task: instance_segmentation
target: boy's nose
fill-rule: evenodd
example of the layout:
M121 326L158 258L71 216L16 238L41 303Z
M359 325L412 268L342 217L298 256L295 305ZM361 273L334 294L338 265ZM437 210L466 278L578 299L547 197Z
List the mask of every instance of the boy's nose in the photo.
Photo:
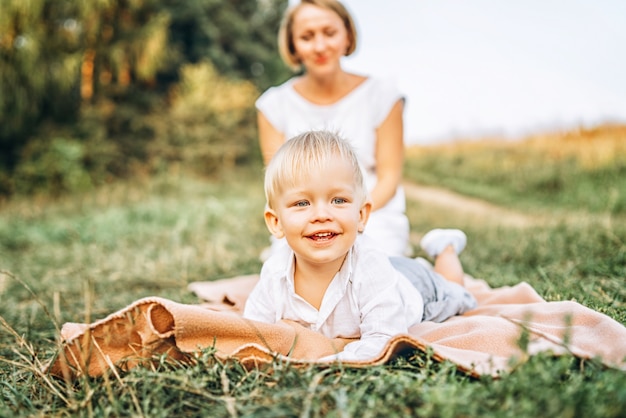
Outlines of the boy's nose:
M314 206L314 219L315 221L319 221L328 220L332 218L331 211L330 211L328 206L324 204L318 204Z

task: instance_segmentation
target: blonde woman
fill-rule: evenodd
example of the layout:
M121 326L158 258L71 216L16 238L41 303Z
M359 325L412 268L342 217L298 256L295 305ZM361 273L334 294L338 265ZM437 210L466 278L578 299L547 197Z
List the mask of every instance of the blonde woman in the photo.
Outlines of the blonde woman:
M408 251L409 223L405 213L405 197L401 184L404 153L403 128L403 115L404 97L389 80L348 72L342 68L341 58L352 54L357 46L357 33L354 20L341 2L334 0L303 0L286 10L278 36L279 49L284 62L295 71L302 73L280 85L269 89L257 100L259 139L263 157L266 165L284 140L311 129L331 129L349 140L357 154L366 178L366 182L372 203L372 212L365 234L370 236L387 255L404 255Z

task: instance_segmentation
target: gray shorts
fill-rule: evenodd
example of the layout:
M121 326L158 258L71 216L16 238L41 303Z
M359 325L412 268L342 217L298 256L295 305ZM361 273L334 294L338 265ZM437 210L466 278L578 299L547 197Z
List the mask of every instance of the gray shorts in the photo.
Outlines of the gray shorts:
M447 280L442 276L422 264L414 259L405 257L390 257L390 260L395 269L402 273L418 290L422 295L424 302L424 310L423 321L442 322L451 317L468 311L476 307L477 303L474 297L462 286Z

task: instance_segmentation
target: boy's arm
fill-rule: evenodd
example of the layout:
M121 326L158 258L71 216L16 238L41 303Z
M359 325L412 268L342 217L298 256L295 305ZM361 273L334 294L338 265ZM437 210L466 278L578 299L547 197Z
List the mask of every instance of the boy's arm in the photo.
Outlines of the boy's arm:
M276 322L276 303L274 302L273 293L271 287L273 281L264 274L263 269L259 281L250 294L245 304L243 316L248 319L254 320L267 323L272 323Z
M406 308L406 303L416 303L416 307L423 306L423 299L415 288L415 293L403 294L398 283L400 273L395 270L387 260L377 260L378 267L363 269L359 271L364 277L355 284L354 292L360 311L360 328L361 336L359 340L346 345L343 351L335 355L325 358L325 360L367 360L377 356L391 337L408 332L409 324L408 312ZM412 309L412 316L420 316L419 310Z

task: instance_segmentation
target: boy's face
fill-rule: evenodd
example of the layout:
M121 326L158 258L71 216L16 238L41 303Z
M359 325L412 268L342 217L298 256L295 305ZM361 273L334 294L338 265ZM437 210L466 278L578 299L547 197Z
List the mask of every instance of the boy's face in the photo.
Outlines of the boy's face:
M278 238L285 238L296 255L298 263L307 263L314 265L338 263L338 269L350 247L354 244L358 233L364 230L372 205L369 201L363 202L356 188L352 170L347 162L336 156L331 159L325 169L311 172L309 176L300 176L293 184L282 187L272 203L273 209L267 209L265 213L266 224L273 235Z

